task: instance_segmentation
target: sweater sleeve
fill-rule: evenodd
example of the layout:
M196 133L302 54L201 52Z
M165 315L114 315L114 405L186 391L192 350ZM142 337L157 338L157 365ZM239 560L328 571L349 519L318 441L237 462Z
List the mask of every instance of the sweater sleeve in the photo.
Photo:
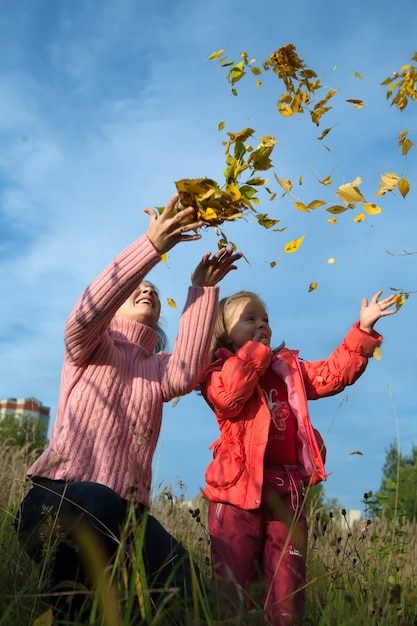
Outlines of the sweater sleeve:
M188 293L187 300L180 319L179 330L172 353L161 355L161 386L164 403L175 397L187 394L197 386L208 364L210 346L217 313L219 288L215 286L208 286L204 287L190 286Z
M116 312L156 263L160 261L160 256L146 235L143 235L120 253L107 267L86 289L81 295L77 303L68 318L65 329L65 349L66 359L76 365L81 365L86 362L103 337L111 320Z
M219 419L229 419L239 415L248 399L253 395L255 388L259 381L259 377L265 372L271 361L271 349L260 342L249 341L237 351L235 355L228 357L219 371L214 364L208 371L201 384L202 393L207 401L214 410Z
M369 360L375 350L382 342L382 336L375 331L368 333L359 329L359 322L356 322L348 332L343 341L326 360L310 361L300 361L308 399L315 399L336 394L342 391L346 386L351 385L359 378L366 368Z

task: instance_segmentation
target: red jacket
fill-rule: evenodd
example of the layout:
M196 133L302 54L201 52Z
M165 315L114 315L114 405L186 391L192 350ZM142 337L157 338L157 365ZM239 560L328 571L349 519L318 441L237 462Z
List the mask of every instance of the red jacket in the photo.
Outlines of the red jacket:
M201 383L202 394L215 413L221 433L220 438L212 444L213 459L206 471L206 486L202 495L212 501L230 503L246 510L260 507L263 480L264 454L270 428L270 412L258 379L270 365L275 373L281 377L287 388L288 400L297 421L297 465L306 485L313 485L327 478L320 450L321 445L313 429L308 412L307 401L336 394L355 382L363 372L376 347L382 342L382 337L375 331L371 334L360 330L358 321L348 332L343 341L332 353L327 360L305 361L299 359L298 352L284 348L271 357L271 349L259 342L249 341L234 354L223 348L216 352L217 360L209 366Z

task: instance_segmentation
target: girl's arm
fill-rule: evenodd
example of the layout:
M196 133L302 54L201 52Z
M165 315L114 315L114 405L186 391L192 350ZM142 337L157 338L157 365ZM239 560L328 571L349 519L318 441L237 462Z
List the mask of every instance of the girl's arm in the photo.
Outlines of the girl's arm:
M374 351L382 342L382 337L374 329L374 324L382 317L395 314L397 310L392 308L396 303L396 296L392 295L380 300L383 290L379 290L370 300L364 298L361 304L359 320L347 334L342 344L336 348L327 360L301 363L302 372L303 370L308 399L312 399L335 394L343 390L346 386L351 385L358 379L367 367L368 359L372 356Z
M369 333L359 329L359 322L356 322L345 337L343 342L338 346L326 360L310 361L301 361L301 368L303 375L308 399L314 399L339 393L348 385L352 385L361 375L367 367L368 361L374 351L382 342L382 336L375 332Z
M237 351L235 355L228 357L219 371L214 363L209 369L201 384L202 393L219 418L233 418L240 414L246 402L253 394L260 377L266 370L271 360L271 349L260 342L249 341Z

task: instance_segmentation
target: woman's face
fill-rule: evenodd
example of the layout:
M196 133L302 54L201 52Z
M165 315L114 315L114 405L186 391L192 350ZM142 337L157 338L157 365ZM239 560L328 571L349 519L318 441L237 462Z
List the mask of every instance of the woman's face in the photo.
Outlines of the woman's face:
M136 289L116 312L116 317L121 317L130 320L142 323L153 328L157 325L159 319L161 307L159 297L154 287L149 282L142 282L137 289Z
M245 297L237 301L226 321L226 326L228 334L228 339L234 351L240 348L248 341L258 341L269 347L272 333L268 319L268 315L262 303L257 300Z

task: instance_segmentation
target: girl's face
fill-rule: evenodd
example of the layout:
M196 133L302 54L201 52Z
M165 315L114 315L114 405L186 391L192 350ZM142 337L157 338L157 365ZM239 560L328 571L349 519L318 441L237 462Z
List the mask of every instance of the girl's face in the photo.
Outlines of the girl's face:
M139 286L123 304L116 313L116 317L122 317L126 319L142 323L153 328L157 325L159 319L161 307L159 297L152 284L143 281Z
M272 332L269 324L268 315L263 305L260 301L246 297L237 301L228 315L226 313L225 320L226 327L228 334L228 339L234 351L240 348L248 341L257 341L269 346L270 344Z

